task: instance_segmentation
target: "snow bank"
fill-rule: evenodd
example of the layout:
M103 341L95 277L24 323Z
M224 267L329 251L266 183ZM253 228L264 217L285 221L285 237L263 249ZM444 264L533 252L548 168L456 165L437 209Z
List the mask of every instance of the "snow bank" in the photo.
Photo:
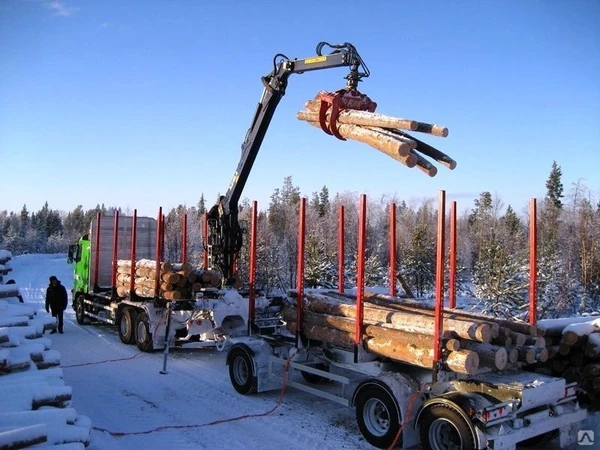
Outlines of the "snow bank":
M20 294L14 283L10 285L0 285L0 400L0 448L23 448L33 446L50 446L54 449L62 448L66 450L83 449L90 442L91 422L87 416L80 415L71 407L72 387L65 384L60 363L60 352L51 348L53 342L43 334L46 330L55 326L55 319L44 311L23 303L13 297ZM0 258L8 256L0 250Z

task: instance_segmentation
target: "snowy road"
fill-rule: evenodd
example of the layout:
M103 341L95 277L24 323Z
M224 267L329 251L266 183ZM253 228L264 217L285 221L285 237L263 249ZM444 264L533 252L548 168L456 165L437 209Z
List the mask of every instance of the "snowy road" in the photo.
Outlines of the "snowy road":
M358 430L353 410L319 398L290 389L285 392L282 403L270 414L213 424L212 423L248 415L265 414L277 405L279 392L262 393L252 396L242 396L236 393L230 383L224 354L213 350L173 350L168 361L168 374L160 375L164 358L161 352L149 354L140 353L135 346L123 345L113 327L97 325L79 326L70 305L65 316L65 335L51 334L53 348L60 352L65 382L73 388L73 408L91 419L94 428L89 450L145 448L196 449L200 448L221 449L371 449ZM56 275L69 291L72 283L72 272L65 255L26 255L13 258L11 277L16 280L26 303L42 306L49 275ZM124 433L115 437L112 433Z

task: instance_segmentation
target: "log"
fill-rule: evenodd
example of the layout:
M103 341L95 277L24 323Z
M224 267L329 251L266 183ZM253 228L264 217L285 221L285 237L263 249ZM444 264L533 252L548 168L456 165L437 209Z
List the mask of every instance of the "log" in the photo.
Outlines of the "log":
M414 167L417 163L417 158L410 153L410 148L408 144L392 139L387 136L379 134L372 130L354 125L339 124L338 130L343 137L367 144L372 147L382 152L410 168ZM316 122L309 121L308 123L320 129L320 125Z
M412 140L412 141L416 142L417 146L416 150L433 159L446 167L451 170L455 168L457 164L455 160L454 160L444 153L429 145L423 142L411 135L399 130L389 130L395 133L405 137Z
M400 134L395 133L391 130L379 127L366 127L381 134L386 135L393 139L399 140L400 142L404 142L409 145L410 150L415 150L417 146L416 141Z
M489 344L475 343L477 342L463 340L461 343L461 347L476 352L479 357L481 365L494 369L503 370L506 366L508 362L508 353L504 347L497 346Z
M527 335L518 332L512 331L511 330L510 335L515 345L519 347L525 346L527 341Z
M498 336L498 337L492 339L491 343L495 345L497 345L509 347L511 346L513 342L511 337L502 336Z
M568 344L560 343L558 347L558 353L563 356L565 356L569 354L571 350L571 346L567 345Z
M433 349L423 349L409 343L398 343L384 339L374 338L367 338L364 345L367 350L382 356L395 360L404 362L422 367L429 368L433 367ZM452 371L459 373L472 375L476 373L479 367L479 359L477 353L467 350L461 350L457 352L450 352L444 359L444 364Z
M546 362L548 359L548 351L546 348L534 347L535 354L535 358L537 362Z
M378 113L354 110L341 110L338 117L338 124L348 124L359 125L368 127L397 128L413 131L417 131L419 126L417 121L412 120L392 117ZM304 103L307 110L298 112L299 119L308 121L319 122L319 113L321 102L316 99ZM326 121L330 122L330 107L326 113ZM303 118L299 116L302 112Z
M368 307L364 307L363 313L364 317L367 321L390 323L397 329L409 332L415 332L433 335L434 327L434 318L430 316L400 311L388 311L381 309ZM450 329L459 337L466 339L470 339L488 343L491 342L491 329L485 324L481 324L465 322L451 319L444 319L444 329ZM356 307L351 305L337 304L330 303L322 300L317 297L307 294L309 301L307 307L311 311L325 314L342 316L352 318L356 318Z
M47 432L48 426L42 423L32 425L23 427L18 427L9 429L1 428L0 431L0 448L8 450L27 448L42 443L47 442L48 438Z
M2 289L0 289L0 298L7 298L18 297L19 293L19 291L18 287L8 287L12 285L1 285Z
M307 338L317 340L332 345L348 349L354 348L354 341L352 335L348 333L330 328L326 328L308 324L304 324L302 332ZM286 323L286 328L292 333L297 333L297 323L291 321Z
M573 346L577 343L579 339L579 335L576 333L572 331L567 331L562 334L561 343L568 345Z
M136 261L136 268L138 268L142 267L151 269L156 270L156 261L154 260L143 259L141 260ZM171 263L167 262L161 262L159 265L160 270L165 271L171 271L172 267Z
M536 352L535 348L531 347L516 347L518 352L518 360L530 364L534 364L536 361Z
M433 336L427 334L407 332L393 328L389 328L373 324L367 323L363 325L363 332L366 336L412 343L412 344L426 348L433 346ZM353 337L356 327L354 319L331 315L315 313L310 311L304 311L303 316L304 322L311 325L315 325L326 328L333 328L340 331L351 333ZM286 306L282 312L282 319L288 322L292 322L296 320L296 308ZM446 339L444 345L447 350L457 351L460 349L460 342L456 339Z
M583 367L583 374L584 378L591 378L600 376L600 363L589 363Z
M416 160L416 166L423 172L430 177L434 177L437 173L437 168L430 162L419 154L414 150L410 150L411 154L415 156Z
M513 348L508 348L506 349L508 354L508 360L510 364L514 364L518 362L518 351L516 347L511 347Z

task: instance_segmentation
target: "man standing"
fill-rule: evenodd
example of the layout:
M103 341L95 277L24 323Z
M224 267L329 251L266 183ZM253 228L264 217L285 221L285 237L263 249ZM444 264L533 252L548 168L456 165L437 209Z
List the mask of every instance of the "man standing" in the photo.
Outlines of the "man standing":
M52 312L52 316L58 318L58 332L63 335L63 313L68 304L68 296L65 288L57 278L56 276L52 276L49 278L50 284L47 289L45 307L47 312ZM56 333L56 330L52 330L50 334Z

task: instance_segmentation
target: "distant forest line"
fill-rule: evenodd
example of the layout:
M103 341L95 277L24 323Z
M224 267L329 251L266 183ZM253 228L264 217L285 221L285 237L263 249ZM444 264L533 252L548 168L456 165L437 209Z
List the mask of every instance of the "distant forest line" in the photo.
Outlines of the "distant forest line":
M574 184L565 194L560 166L554 161L546 185L546 195L538 204L538 301L541 317L553 317L597 310L600 305L600 202L582 182ZM459 273L457 287L460 293L479 301L478 307L486 312L505 316L527 318L529 271L528 216L517 213L499 197L485 191L474 202L471 209L462 213L457 220ZM437 198L407 201L390 195L377 200L369 199L367 205L366 284L370 286L387 286L389 282L389 212L391 203L396 205L397 269L417 297L429 296L435 284L435 262L437 215ZM345 209L345 254L346 284L355 285L357 248L359 194L339 193L331 195L326 185L319 191L307 196L306 264L305 273L307 287L336 287L338 280L338 210L342 204ZM298 210L302 194L289 175L272 194L268 208L258 213L257 278L260 288L270 293L295 287L296 278ZM68 212L53 210L47 202L38 212L29 211L25 204L20 212L0 211L0 247L18 255L26 253L63 253L82 235L88 232L91 219L98 213L113 216L115 211L124 212L120 207L100 205L88 211L79 206ZM201 224L204 212L210 207L202 195L197 205L176 207L165 213L165 260L180 261L183 216L187 213L188 233L188 259L198 266L202 260ZM246 235L239 262L239 276L247 280L249 253L249 234ZM246 198L240 206L239 218L250 225L251 203Z

